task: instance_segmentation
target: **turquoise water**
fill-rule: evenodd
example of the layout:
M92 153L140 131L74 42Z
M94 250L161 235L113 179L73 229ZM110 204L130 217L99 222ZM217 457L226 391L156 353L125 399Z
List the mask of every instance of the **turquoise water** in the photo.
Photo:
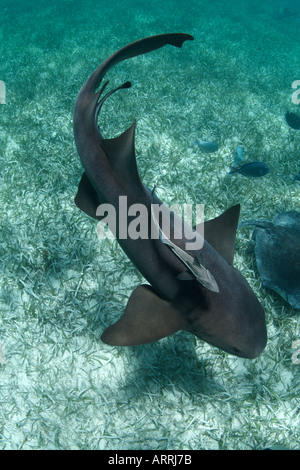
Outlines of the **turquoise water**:
M253 218L271 218L280 211L299 210L300 186L293 178L300 170L299 153L300 133L287 126L284 116L287 110L300 114L300 106L292 102L292 83L300 78L299 47L300 5L299 1L153 1L147 6L141 1L0 1L0 43L1 53L0 78L5 86L5 104L0 104L1 214L0 250L1 258L0 314L0 449L258 449L278 445L299 448L299 408L300 366L292 361L300 336L299 315L277 294L262 287L256 267L250 230L238 231L235 265L247 279L265 309L269 339L267 347L260 357L252 361L231 356L183 332L149 345L122 349L105 345L98 340L103 330L119 318L133 289L144 280L114 241L99 243L95 223L77 209L73 201L83 169L75 148L72 127L72 112L79 89L97 65L122 46L146 36L169 32L185 32L193 35L196 40L184 44L182 50L168 47L118 65L107 74L112 88L130 79L133 87L111 97L103 107L101 127L105 136L113 138L137 119L136 151L139 170L144 183L151 187L157 183L161 198L168 204L190 202L205 204L205 217L212 218L239 201L242 207L241 220ZM270 168L270 173L261 179L227 175L236 147L243 146L246 161L264 160ZM201 153L191 142L202 139L219 142L219 150L212 154Z

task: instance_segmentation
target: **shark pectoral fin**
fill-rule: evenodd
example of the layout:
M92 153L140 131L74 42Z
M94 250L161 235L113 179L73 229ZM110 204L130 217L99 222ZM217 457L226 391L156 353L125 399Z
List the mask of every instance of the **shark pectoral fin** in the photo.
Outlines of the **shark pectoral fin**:
M86 173L84 172L81 179L78 187L78 191L74 199L76 206L88 215L100 221L101 217L96 217L96 211L98 206L105 201L100 201L97 193L90 182Z
M186 322L179 312L169 303L159 297L151 286L145 285L141 285L134 290L128 302L123 315L116 323L107 328L101 336L101 340L107 344L117 346L127 346L144 344L153 342L187 327Z
M233 263L235 244L236 236L236 232L238 224L240 209L240 205L238 204L228 209L217 218L204 222L204 238L229 264ZM202 233L203 225L199 224L194 228L200 233Z

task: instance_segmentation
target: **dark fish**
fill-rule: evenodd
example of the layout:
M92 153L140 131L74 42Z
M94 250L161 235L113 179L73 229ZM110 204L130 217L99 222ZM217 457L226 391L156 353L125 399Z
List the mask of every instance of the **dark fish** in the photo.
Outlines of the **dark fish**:
M241 165L237 167L231 167L231 171L227 174L229 174L239 173L245 176L252 177L261 177L269 173L270 171L269 167L268 166L265 162L259 161L253 161L255 162L250 162L243 165Z
M300 212L292 211L277 214L274 218L272 222L265 220L248 220L240 223L239 227L254 225L253 239L255 240L255 253L257 266L263 285L271 289L281 295L294 309L300 309Z
M300 170L299 173L294 177L293 182L298 181L300 181Z
M264 310L244 277L232 266L236 232L240 207L236 204L217 218L204 223L205 240L203 236L203 224L186 232L179 238L175 236L182 227L182 219L173 215L172 224L172 235L165 240L161 229L157 238L153 237L151 226L147 228L147 236L142 238L123 237L116 231L116 237L121 247L137 268L151 285L140 285L131 294L122 317L104 331L101 338L106 344L122 346L143 344L155 341L179 330L187 330L211 344L237 356L249 358L257 357L265 347L267 339ZM124 218L120 198L125 196L129 208L138 205L147 211L147 221L151 219L153 202L171 216L171 210L160 201L141 181L136 163L135 150L135 123L118 137L107 139L103 137L97 122L98 115L106 99L123 85L101 96L108 82L99 88L101 81L109 69L123 60L158 49L168 44L179 47L187 40L194 39L190 35L180 33L154 36L139 40L124 47L105 60L88 79L79 92L75 105L73 117L74 135L78 152L85 170L75 200L78 207L92 217L100 219L96 212L100 204L114 208L118 227ZM186 245L192 236L201 241L202 248L186 251ZM155 218L156 224L161 222Z
M287 124L292 128L298 130L300 129L300 118L297 114L293 113L287 112L285 116Z

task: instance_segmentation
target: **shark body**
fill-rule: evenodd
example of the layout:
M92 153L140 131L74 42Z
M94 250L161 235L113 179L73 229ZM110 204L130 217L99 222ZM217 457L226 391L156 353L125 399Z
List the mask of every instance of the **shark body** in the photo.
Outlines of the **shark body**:
M131 295L122 317L104 331L101 338L106 344L123 346L149 343L181 330L187 330L212 345L237 356L249 358L257 357L265 347L267 338L264 311L244 277L232 266L236 232L240 208L237 204L215 219L205 223L201 249L189 251L185 249L187 239L162 239L159 222L154 220L160 236L134 239L120 237L117 230L116 237L121 247L137 268L150 284L138 286ZM79 92L74 109L73 121L75 142L85 171L80 182L75 202L79 208L92 217L97 218L97 207L105 202L115 208L117 220L123 217L119 202L121 196L126 196L128 205L141 204L148 209L150 227L153 217L152 204L163 204L141 181L137 168L134 143L135 123L120 136L110 139L103 138L97 123L98 115L105 100L118 89L130 87L129 81L101 97L108 81L98 90L103 78L110 68L123 60L158 49L168 44L181 48L184 41L194 39L190 35L179 33L154 36L139 40L124 47L105 60L88 79ZM176 216L173 220L173 233L182 221ZM201 237L199 227L194 231L190 228L195 237Z

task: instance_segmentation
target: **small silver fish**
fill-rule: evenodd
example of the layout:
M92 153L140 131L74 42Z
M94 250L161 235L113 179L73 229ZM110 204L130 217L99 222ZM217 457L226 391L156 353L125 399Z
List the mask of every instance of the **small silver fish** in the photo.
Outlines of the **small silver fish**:
M234 156L234 165L238 165L243 161L245 160L244 156L244 152L242 147L240 146L238 146L235 151Z
M207 153L211 153L216 152L219 148L218 144L215 142L214 142L203 140L200 141L200 142L197 140L192 142L192 145L197 145L202 152Z

